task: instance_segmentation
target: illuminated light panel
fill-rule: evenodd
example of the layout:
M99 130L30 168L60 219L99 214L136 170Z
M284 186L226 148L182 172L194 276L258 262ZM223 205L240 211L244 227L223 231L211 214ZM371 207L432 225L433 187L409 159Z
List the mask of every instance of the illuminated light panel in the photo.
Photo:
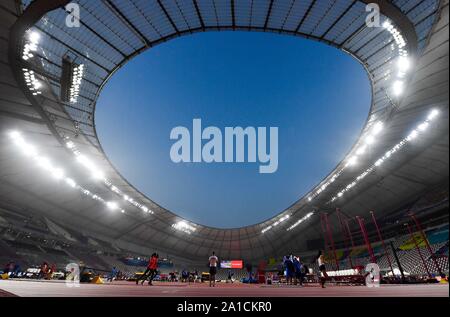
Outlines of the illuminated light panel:
M351 157L348 161L348 165L351 166L355 166L353 165L357 164L358 159L357 156L355 156Z
M53 177L59 180L59 179L63 179L64 177L64 171L62 169L58 168L54 169L53 168L52 175Z
M34 71L28 70L27 68L23 68L22 71L23 71L24 79L28 88L33 95L36 96L41 94L42 93L39 89L42 87L42 83L40 82L36 79Z
M299 220L292 225L288 228L287 227L287 231L289 231L293 229L310 218L314 215L314 212L311 212L309 213Z
M429 115L428 118L429 122L430 121L434 120L439 114L440 113L439 110L435 109L433 110L432 111Z
M400 56L398 59L397 66L399 70L401 73L405 73L410 69L411 65L411 63L408 57L404 56Z
M189 224L185 221L180 221L172 225L173 228L177 230L185 233L190 234L196 231L196 228L192 225Z
M406 77L407 73L411 68L412 62L408 56L409 55L407 49L406 50L407 43L405 39L399 30L389 21L385 21L382 26L393 36L398 52L398 57L396 65L398 71L397 74L397 80L393 81L392 92L393 94L398 97L403 94L405 87L404 88L405 82L402 80Z
M72 74L71 85L69 91L69 99L71 103L76 103L78 100L79 95L83 77L84 73L84 64L80 64L80 65L74 67L73 70Z
M40 38L40 34L38 32L34 31L28 31L28 35L25 42L22 54L22 59L26 61L27 61L35 56L32 52L33 52L37 51Z
M373 135L370 135L366 137L365 142L366 145L371 145L375 143L375 139Z
M394 95L399 96L404 92L404 82L399 80L398 80L394 82L393 87L393 91Z
M262 230L261 233L263 233L263 234L268 231L279 225L284 222L290 218L290 215L285 215L275 222Z
M118 209L118 204L115 202L106 202L107 207L112 210L114 210Z
M356 153L357 155L361 155L365 154L367 147L368 146L364 145L362 146L358 149Z
M123 194L119 189L106 178L104 173L99 169L98 169L96 165L78 150L75 143L71 141L69 137L65 137L66 146L74 155L79 163L83 165L91 174L94 179L101 180L108 189L114 193L118 195L124 200L135 207L141 210L145 213L154 214L154 212L144 205L134 200L127 195Z
M100 196L79 185L71 178L65 176L63 169L54 166L50 159L44 156L39 155L36 149L33 145L28 143L23 137L21 133L17 131L10 131L9 136L15 145L20 148L25 156L30 157L37 163L37 165L46 171L55 179L59 181L74 189L79 190L83 194L89 197L94 200L101 202L111 209L117 209L120 207L115 203L107 202ZM121 209L121 213L125 213L125 210Z
M34 31L33 31L29 33L28 38L32 44L38 44L40 40L40 34L38 32Z

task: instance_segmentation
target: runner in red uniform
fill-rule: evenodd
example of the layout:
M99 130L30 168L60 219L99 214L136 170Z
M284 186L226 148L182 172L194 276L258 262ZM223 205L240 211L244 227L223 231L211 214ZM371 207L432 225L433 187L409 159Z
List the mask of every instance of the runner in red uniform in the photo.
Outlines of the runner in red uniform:
M152 282L157 273L158 259L159 258L158 254L154 253L153 253L150 259L146 270L143 275L136 280L136 285L138 285L139 281L142 280L141 285L143 285L146 280L149 279L149 285L152 285Z

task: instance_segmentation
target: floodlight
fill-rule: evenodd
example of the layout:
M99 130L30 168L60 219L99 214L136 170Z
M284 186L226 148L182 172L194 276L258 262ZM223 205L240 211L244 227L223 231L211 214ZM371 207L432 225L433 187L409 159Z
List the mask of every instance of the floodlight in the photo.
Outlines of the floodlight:
M366 151L367 147L368 146L364 145L362 146L357 150L356 154L359 155L363 155Z
M428 120L432 120L436 118L439 114L439 110L435 109L434 110L433 109L428 117Z
M52 171L53 178L54 177L59 180L60 178L61 180L64 176L64 171L62 169L58 168L54 169Z
M40 34L35 31L29 33L29 39L31 43L36 44L39 42L40 38Z
M404 91L404 84L403 82L398 80L399 81L395 81L393 85L393 91L396 96L400 96Z
M429 126L429 123L427 122L422 123L421 125L419 125L418 129L423 132L427 130Z
M409 70L411 66L411 63L408 57L402 56L400 57L399 58L397 64L398 67L401 72L405 72Z
M106 204L108 208L112 210L116 210L118 207L117 203L113 202L107 202Z

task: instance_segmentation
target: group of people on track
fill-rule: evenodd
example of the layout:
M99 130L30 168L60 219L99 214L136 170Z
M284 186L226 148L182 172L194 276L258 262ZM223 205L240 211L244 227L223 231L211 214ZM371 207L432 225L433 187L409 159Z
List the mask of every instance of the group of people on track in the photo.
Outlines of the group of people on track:
M294 279L303 285L303 281L309 269L302 263L301 263L299 258L290 255L283 258L283 264L285 269L287 282L288 285L293 284ZM140 282L142 286L148 279L148 285L152 285L152 280L156 277L157 273L159 255L157 253L153 253L149 260L146 270L143 274L136 279L136 286ZM219 259L213 251L208 260L209 274L209 287L215 287L217 270L219 263ZM326 268L326 264L324 256L320 250L315 260L317 262L319 269L319 278L321 287L325 289L325 282L329 279Z
M307 266L301 261L299 257L291 255L283 256L283 262L282 260L284 271L285 269L286 283L288 285L298 285L303 286L303 282L307 275L309 270ZM319 272L318 272L320 284L322 288L325 288L325 283L329 278L326 270L325 259L321 251L320 250L314 260L317 264L319 268Z

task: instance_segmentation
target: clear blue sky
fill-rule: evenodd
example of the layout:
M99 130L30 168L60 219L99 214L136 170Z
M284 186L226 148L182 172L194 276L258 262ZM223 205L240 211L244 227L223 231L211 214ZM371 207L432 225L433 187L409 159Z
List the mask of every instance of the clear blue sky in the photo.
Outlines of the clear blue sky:
M114 75L103 91L97 104L96 121L100 141L111 161L130 182L158 204L196 223L223 228L239 227L261 222L277 214L290 206L326 176L349 150L359 134L367 117L371 101L369 80L362 66L346 54L323 44L299 38L261 33L229 32L194 34L174 40L152 49L134 59ZM170 131L177 126L191 127L193 118L201 118L204 125L217 126L223 130L226 126L279 127L279 170L273 174L259 174L256 164L174 164L170 158Z

